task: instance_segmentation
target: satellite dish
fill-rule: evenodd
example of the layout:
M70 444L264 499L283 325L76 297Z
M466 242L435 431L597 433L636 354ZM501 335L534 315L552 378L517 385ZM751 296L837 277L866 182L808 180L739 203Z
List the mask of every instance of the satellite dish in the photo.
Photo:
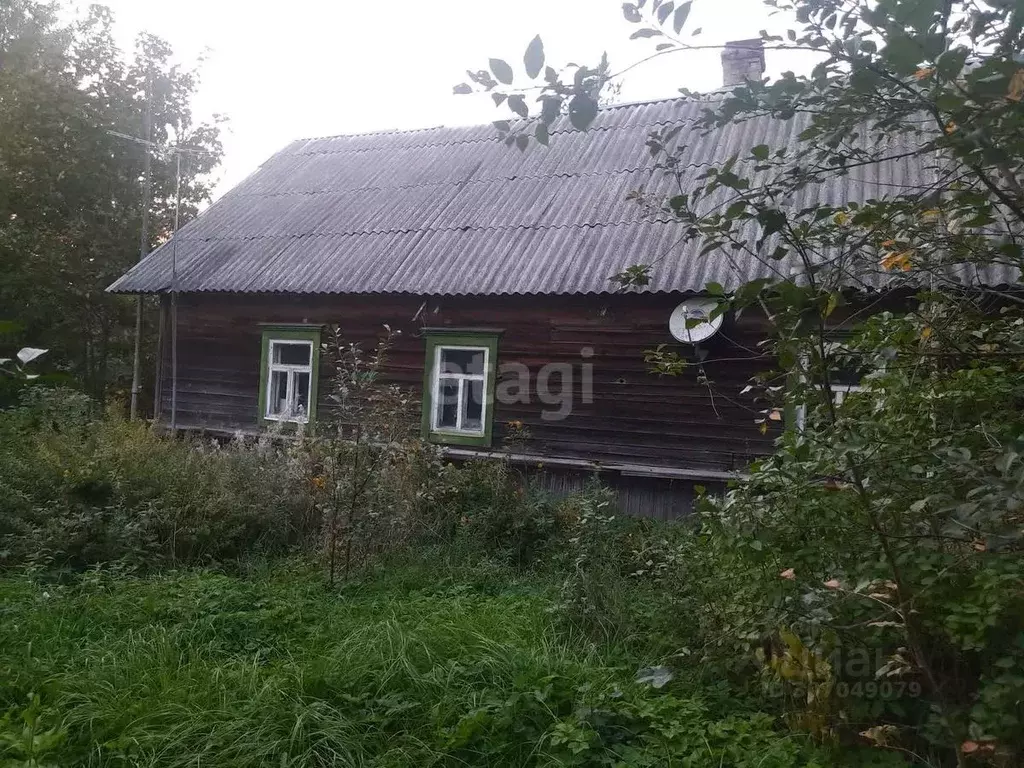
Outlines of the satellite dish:
M711 299L696 298L686 300L676 307L672 313L669 322L669 329L674 338L681 342L694 344L707 340L717 333L723 322L723 315L719 315L711 319L711 313L717 307L718 302Z

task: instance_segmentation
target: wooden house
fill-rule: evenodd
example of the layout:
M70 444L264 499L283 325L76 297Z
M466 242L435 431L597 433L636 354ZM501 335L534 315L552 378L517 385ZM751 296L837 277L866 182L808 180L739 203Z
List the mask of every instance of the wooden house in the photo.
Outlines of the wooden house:
M505 145L491 125L314 138L292 143L110 287L116 293L161 294L163 303L156 418L183 430L254 431L276 422L307 422L326 406L318 356L323 327L338 324L346 338L372 348L386 324L401 333L390 357L389 376L422 398L422 435L457 457L511 453L513 460L544 468L549 484L571 489L595 471L619 489L625 510L664 518L689 510L695 485L720 486L770 449L774 437L755 425L755 408L738 395L751 376L772 364L758 353L765 322L754 314L730 318L702 345L703 366L690 375L667 377L651 373L642 352L665 344L689 353L669 332L672 311L713 281L730 288L758 276L762 265L700 255L698 244L681 245L678 227L650 216L626 198L636 188L662 189L645 144L649 133L673 124L685 126L677 140L689 145L694 171L760 145L795 143L799 121L751 120L703 136L690 123L707 104L683 98L602 108L588 133L575 132L565 119L552 127L550 147L531 145L524 153ZM836 203L885 195L921 171L910 158L843 178L840 189L809 189L799 207L819 200ZM609 278L633 264L657 264L644 291L619 292ZM510 450L505 437L521 421L530 439Z

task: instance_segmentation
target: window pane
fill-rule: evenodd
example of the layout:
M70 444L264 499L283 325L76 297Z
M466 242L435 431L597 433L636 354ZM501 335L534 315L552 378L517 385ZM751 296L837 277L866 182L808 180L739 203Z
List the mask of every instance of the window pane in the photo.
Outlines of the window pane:
M438 390L438 401L435 405L437 414L437 428L455 429L457 424L459 381L441 378Z
M309 402L310 374L303 372L301 373L295 373L294 378L295 389L294 398L294 406L292 411L293 415L305 418L308 414Z
M829 375L830 383L834 385L860 385L862 377L864 372L854 366L847 366L830 370Z
M864 390L860 385L832 385L832 395L833 401L836 406L841 406L851 396Z
M465 386L465 394L463 416L463 430L474 432L483 432L483 381L466 381Z
M273 362L277 364L288 365L310 365L310 359L311 345L304 343L290 343L274 342L274 351Z
M288 412L288 373L285 371L275 371L271 374L268 398L268 415L279 416Z
M484 350L465 350L443 349L441 355L441 372L483 375L484 371Z

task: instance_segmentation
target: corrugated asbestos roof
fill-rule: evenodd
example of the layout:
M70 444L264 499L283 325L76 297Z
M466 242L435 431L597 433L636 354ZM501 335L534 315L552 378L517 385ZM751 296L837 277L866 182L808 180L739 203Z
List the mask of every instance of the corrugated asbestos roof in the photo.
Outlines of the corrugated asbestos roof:
M171 289L173 258L180 291L325 293L502 294L569 294L610 292L609 277L634 264L658 262L648 291L699 292L711 280L729 288L764 274L760 262L719 253L699 256L699 243L681 245L679 226L653 220L626 196L640 186L654 193L668 181L651 175L652 163L645 144L649 133L667 125L685 124L677 140L687 146L692 174L737 154L744 157L754 145L792 146L801 128L798 120L753 119L704 135L689 124L707 104L692 100L675 99L603 108L587 133L574 132L563 117L553 127L550 147L532 144L525 152L505 146L491 125L318 138L293 142L111 286L113 293L155 293ZM792 207L863 200L897 194L903 186L920 182L926 172L918 160L905 159L876 166L866 166L823 187L808 187ZM867 276L865 284L877 287L879 276ZM792 266L783 261L776 268L785 275Z

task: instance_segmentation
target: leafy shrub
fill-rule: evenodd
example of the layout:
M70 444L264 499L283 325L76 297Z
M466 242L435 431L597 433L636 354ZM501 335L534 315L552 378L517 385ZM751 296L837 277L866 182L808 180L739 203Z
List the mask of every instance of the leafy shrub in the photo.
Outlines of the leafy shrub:
M458 551L468 556L488 558L498 563L518 568L537 566L554 554L565 530L566 519L561 502L538 485L530 482L506 462L467 462L449 475L450 483L443 500L448 516L455 522L453 543Z
M788 713L788 723L824 741L864 738L881 746L908 749L938 764L952 763L956 752L993 765L1014 765L1024 751L1024 674L1024 570L1020 502L1023 373L994 350L1024 350L1024 322L1009 315L997 318L960 313L944 317L944 330L961 348L947 355L918 318L878 315L845 342L848 357L869 370L864 389L833 410L826 401L808 410L805 429L784 435L776 454L755 466L751 477L720 500L703 505L701 532L683 548L673 580L693 630L693 651L736 681L759 681ZM925 359L915 358L923 344L934 352Z
M48 755L58 751L67 735L65 730L59 726L48 727L47 717L50 713L45 708L38 693L32 693L27 698L27 704L22 708L12 707L0 718L0 758L4 758L4 766L31 768L54 768L57 764L48 760Z
M558 615L568 629L582 631L601 641L618 643L654 657L669 656L678 659L690 655L692 645L700 643L698 628L692 620L694 596L691 589L680 589L680 584L693 579L705 582L700 570L694 528L689 521L666 522L616 515L614 492L594 481L580 493L565 500L573 524L568 528L561 546L560 570L562 578Z
M237 557L243 554L284 552L307 534L309 501L299 468L283 449L268 442L223 446L194 439L170 439L159 436L143 424L127 422L113 414L93 419L89 399L68 390L35 390L24 406L0 414L0 546L8 563L32 560L75 569L124 558L142 564L186 564Z

